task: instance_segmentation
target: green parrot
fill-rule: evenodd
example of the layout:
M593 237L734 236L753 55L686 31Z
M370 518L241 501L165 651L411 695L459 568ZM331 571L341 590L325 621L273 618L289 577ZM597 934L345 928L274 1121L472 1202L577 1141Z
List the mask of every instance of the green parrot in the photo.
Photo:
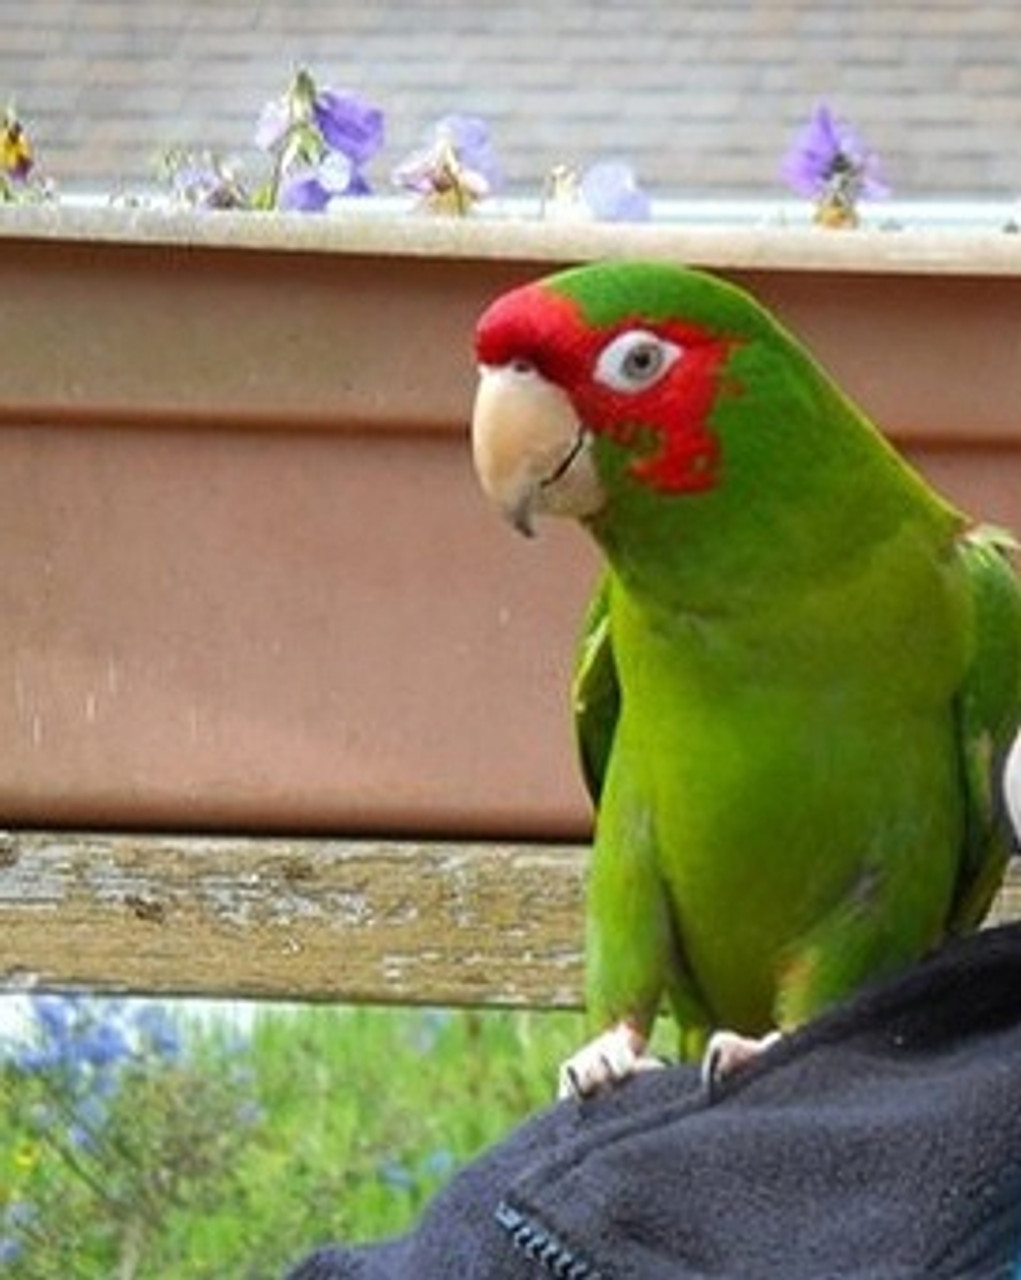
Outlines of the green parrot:
M718 277L662 263L604 262L564 271L504 294L483 313L475 333L479 380L472 421L473 461L484 492L520 531L530 535L537 515L573 516L595 538L607 565L585 622L572 693L580 760L596 810L586 929L586 1000L597 1037L564 1066L566 1089L583 1095L649 1064L648 1037L665 1002L679 1023L681 1054L729 1072L749 1054L861 985L919 958L947 936L979 925L1002 879L1010 849L1000 774L1021 716L1021 598L1005 533L972 524L910 468L795 339L753 297Z

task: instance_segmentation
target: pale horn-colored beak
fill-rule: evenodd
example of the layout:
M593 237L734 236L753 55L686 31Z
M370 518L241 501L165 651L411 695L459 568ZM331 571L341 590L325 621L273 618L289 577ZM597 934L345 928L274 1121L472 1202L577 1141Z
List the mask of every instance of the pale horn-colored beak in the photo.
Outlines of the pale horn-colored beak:
M517 530L530 537L534 532L534 517L540 513L584 518L594 514L604 504L605 496L591 456L591 442L565 392L531 368L509 365L497 367L481 366L472 422L473 457L475 469L484 492Z

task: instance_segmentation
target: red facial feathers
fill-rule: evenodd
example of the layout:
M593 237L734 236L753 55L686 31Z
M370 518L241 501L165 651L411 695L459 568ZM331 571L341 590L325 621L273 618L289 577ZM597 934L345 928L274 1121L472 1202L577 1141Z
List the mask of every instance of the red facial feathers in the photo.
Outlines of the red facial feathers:
M640 315L628 315L610 326L596 327L588 322L575 301L538 283L517 289L497 300L482 316L475 336L478 362L495 366L522 364L560 386L573 402L585 429L641 451L629 468L637 479L658 491L677 493L711 490L718 478L721 446L707 422L721 385L733 342L680 320L652 320ZM618 390L595 377L600 354L617 336L637 328L679 346L681 355L657 380L640 390ZM647 441L651 435L655 445L650 451Z

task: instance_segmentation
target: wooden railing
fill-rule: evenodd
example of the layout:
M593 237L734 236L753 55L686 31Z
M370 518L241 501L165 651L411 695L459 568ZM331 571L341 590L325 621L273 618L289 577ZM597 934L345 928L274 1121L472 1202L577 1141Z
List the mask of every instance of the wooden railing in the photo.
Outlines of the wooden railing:
M577 844L248 838L9 831L0 838L0 985L7 990L55 986L114 992L437 1005L572 1007L581 1004L583 883L586 850ZM1013 867L990 920L1021 918L1021 874Z

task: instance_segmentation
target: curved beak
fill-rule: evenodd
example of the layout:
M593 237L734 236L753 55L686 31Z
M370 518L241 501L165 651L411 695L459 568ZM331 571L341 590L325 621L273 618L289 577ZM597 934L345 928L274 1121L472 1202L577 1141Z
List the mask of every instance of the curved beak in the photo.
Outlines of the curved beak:
M582 518L592 515L604 504L604 494L591 456L590 439L565 392L534 369L511 366L481 366L472 420L473 461L483 491L513 525L526 536L534 534L534 517L541 513Z

